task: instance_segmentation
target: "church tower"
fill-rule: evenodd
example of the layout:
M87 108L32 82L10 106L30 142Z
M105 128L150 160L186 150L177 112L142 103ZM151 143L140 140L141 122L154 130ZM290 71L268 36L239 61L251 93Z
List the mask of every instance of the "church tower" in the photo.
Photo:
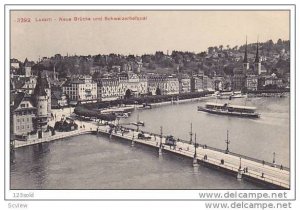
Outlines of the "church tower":
M247 36L246 38L246 42L245 51L243 63L243 72L246 73L247 71L248 70L249 70L248 53L247 55Z
M257 72L260 76L261 72L261 64L259 56L259 52L258 48L259 50L258 40L257 42L256 57L255 56L254 66L254 70L257 75Z
M35 105L37 109L36 122L36 129L40 131L43 131L47 129L48 117L48 95L45 89L47 89L47 84L45 84L45 78L42 78L41 76L41 72L39 72L38 75L36 86L35 88L33 98L34 96Z

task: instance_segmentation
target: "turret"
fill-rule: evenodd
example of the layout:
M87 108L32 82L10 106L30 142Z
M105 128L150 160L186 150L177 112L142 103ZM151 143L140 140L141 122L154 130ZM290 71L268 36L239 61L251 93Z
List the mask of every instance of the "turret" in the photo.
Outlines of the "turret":
M45 89L46 88L43 80L44 80L41 76L41 72L39 72L36 85L33 96L34 97L35 105L37 109L36 122L36 128L39 130L44 130L47 128L48 118L48 97L47 93Z

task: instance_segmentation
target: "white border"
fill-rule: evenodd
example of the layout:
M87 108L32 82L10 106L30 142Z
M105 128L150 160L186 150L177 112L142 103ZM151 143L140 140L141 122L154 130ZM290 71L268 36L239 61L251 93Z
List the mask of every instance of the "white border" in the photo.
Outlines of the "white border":
M127 5L119 6L107 5L103 6L91 5L64 6L48 5L8 5L5 9L5 18L6 22L5 35L6 40L5 45L6 64L5 69L6 93L5 91L6 100L5 107L6 111L5 116L6 134L5 138L6 142L6 176L5 189L6 199L13 199L13 192L28 192L25 190L9 190L9 143L9 127L10 123L9 112L9 62L10 56L9 45L10 41L9 36L9 26L10 22L9 15L9 10L14 9L14 10L31 9L35 10L44 9L51 10L49 9L67 10L71 9L86 10L94 10L98 9L107 10L125 9L148 10L176 10L180 9L185 10L222 10L227 9L238 10L267 10L282 9L291 10L291 32L290 36L291 46L291 105L291 123L290 130L291 134L290 138L291 148L290 154L292 158L290 158L291 170L291 190L282 191L288 193L288 199L295 199L295 167L295 153L293 148L295 148L295 105L295 99L294 95L295 91L295 68L295 22L295 11L293 6L284 5L274 6L265 5L261 6L247 5L228 5L224 6L212 5L204 5L200 6L190 5L184 5L176 6L172 5L164 6L157 6L149 5L145 6L141 5ZM35 195L35 199L101 199L159 199L157 200L166 199L174 200L179 199L194 199L199 200L198 192L208 192L205 190L61 190L31 190ZM263 193L268 192L279 192L277 191L264 190L260 191L254 191ZM243 192L253 192L253 190L243 190ZM225 190L221 190L217 192L228 192ZM210 191L211 192L216 192L216 190Z

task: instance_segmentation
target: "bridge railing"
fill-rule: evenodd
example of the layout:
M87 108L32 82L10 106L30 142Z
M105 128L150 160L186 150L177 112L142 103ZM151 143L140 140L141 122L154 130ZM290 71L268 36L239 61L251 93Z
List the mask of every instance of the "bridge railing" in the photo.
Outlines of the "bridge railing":
M238 157L240 157L244 159L253 161L254 162L259 163L270 166L274 166L274 164L270 162L251 157L237 153L229 151L228 154ZM198 142L197 147L201 147L209 149L215 151L225 153L225 150L210 146L209 146L205 144L199 144ZM161 135L150 132L142 130L139 130L147 134L155 136L160 137L160 136ZM174 138L178 141L183 143L190 144L190 141L185 140L177 138ZM288 167L281 165L275 165L281 167L283 171L284 170L288 171L290 170L289 167ZM134 131L137 129L131 128L125 127L130 130ZM165 138L168 136L166 135L162 135L163 138Z

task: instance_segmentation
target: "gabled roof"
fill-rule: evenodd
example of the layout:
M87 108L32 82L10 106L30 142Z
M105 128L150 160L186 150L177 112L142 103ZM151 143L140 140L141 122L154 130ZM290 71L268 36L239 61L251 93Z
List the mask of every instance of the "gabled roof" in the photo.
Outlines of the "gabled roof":
M10 101L15 103L13 103L12 107L11 105L11 111L13 111L18 108L21 102L25 100L27 100L31 102L33 105L32 97L29 95L23 92L20 92L12 94L10 96Z
M14 103L11 107L12 112L14 110L19 106L23 99L25 95L25 93L23 92L19 92L21 93L11 94L11 101L15 102Z

